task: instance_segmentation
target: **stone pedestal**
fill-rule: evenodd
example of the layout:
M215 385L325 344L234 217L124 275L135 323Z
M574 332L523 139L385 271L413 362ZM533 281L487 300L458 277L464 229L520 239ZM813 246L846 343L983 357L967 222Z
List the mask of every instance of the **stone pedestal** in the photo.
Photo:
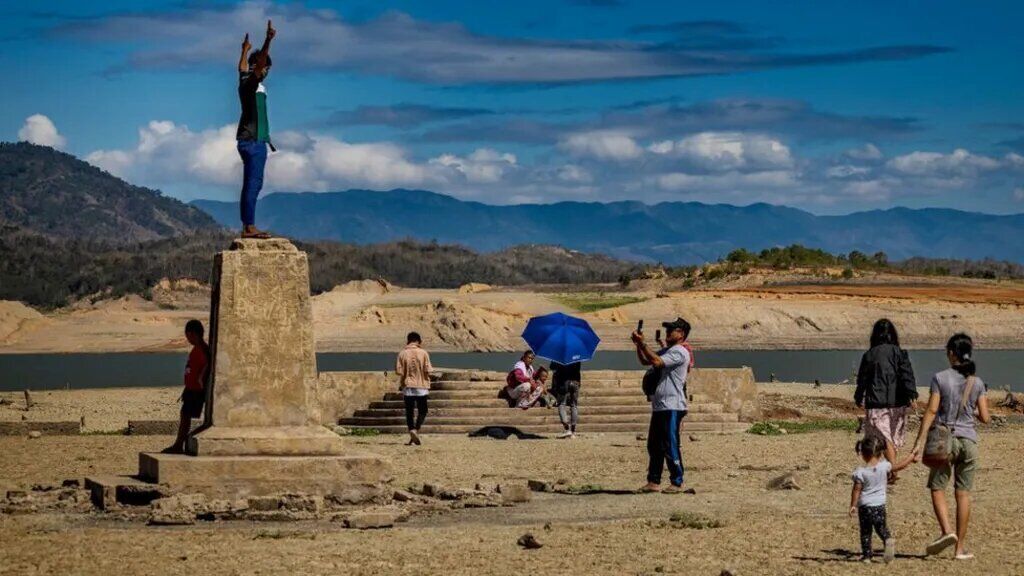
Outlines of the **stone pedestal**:
M285 239L239 240L215 258L211 303L210 344L212 351L212 376L203 431L190 438L185 455L140 454L140 476L175 488L224 494L225 490L240 495L296 491L322 493L351 492L354 486L370 487L381 483L387 476L387 464L376 456L351 454L342 439L320 425L315 354L307 256Z

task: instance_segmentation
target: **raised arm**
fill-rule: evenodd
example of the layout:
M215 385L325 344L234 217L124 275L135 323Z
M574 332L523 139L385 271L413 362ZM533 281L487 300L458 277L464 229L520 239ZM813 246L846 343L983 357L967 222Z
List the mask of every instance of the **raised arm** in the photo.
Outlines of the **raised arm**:
M276 35L276 31L272 25L272 21L268 20L265 40L262 47L257 54L254 64L255 68L253 71L258 78L262 76L261 72L267 67L267 58L269 54L270 45L272 40Z
M642 333L636 330L632 335L632 340L636 346L638 358L643 365L648 365L660 368L664 366L664 362L658 354L649 347L645 341Z
M246 32L242 45L240 59L238 65L238 71L241 73L245 73L249 72L248 61L248 56L251 49L251 45L249 41L249 36Z

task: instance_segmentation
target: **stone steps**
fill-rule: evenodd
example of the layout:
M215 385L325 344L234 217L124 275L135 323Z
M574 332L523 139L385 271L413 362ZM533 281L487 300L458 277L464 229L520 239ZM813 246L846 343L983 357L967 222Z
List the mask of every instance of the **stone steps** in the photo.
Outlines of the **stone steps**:
M611 432L647 433L648 428L648 419L642 422L590 424L586 421L580 421L579 430L581 434ZM683 425L683 433L693 432L716 433L740 433L746 431L750 425L742 422L689 422L688 416ZM422 434L467 434L478 430L485 426L473 425L433 425L429 416L427 422L421 430ZM541 424L510 424L527 433L540 434L557 434L564 430L555 417L555 423ZM374 429L381 433L390 434L405 434L407 430L404 424L400 425L374 426L348 426L353 429ZM488 425L499 426L504 425L496 422L489 422Z
M447 415L460 414L478 416L500 416L505 414L509 409L503 401L436 401L431 399L428 412L432 415ZM584 415L617 414L636 414L647 415L650 410L649 405L645 402L633 404L588 404L579 406L579 414ZM404 403L400 401L373 402L368 409L358 410L352 415L356 417L364 417L385 415L397 411L404 411ZM724 409L720 404L710 403L690 404L690 413L723 413Z
M505 381L442 381L431 382L431 390L495 390L506 384ZM582 389L628 388L635 389L639 389L640 384L640 380L615 380L611 379L593 380L587 380L583 381Z
M479 427L498 425L519 426L556 424L561 426L556 409L533 408L526 411L514 409L507 409L502 413L491 415L445 415L428 413L427 422L434 426L463 425ZM588 428L600 424L631 424L645 426L649 421L649 412L644 413L581 415L581 426L585 424ZM405 424L405 416L395 411L387 415L359 416L342 419L340 423L344 426L379 427ZM734 423L738 421L736 414L726 413L706 413L698 412L687 415L685 422L700 423L708 422L721 423L727 422Z
M611 388L603 389L581 389L579 396L582 404L584 398L617 398L626 399L628 404L634 402L646 403L646 399L639 387L624 389ZM469 390L439 390L431 389L430 398L440 400L465 400L496 399L501 386L497 385L489 389ZM402 400L403 396L400 391L385 393L384 400L389 401ZM702 395L693 394L691 398L693 402L701 402L709 400Z

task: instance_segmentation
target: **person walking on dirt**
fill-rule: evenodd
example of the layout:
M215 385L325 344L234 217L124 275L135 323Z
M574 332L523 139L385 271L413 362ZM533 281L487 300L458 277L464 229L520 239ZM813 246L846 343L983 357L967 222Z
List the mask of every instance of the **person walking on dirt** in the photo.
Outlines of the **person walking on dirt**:
M578 399L581 383L581 362L576 362L566 365L555 362L551 362L552 380L551 392L555 397L560 421L565 431L558 438L574 439L579 419L578 408Z
M647 344L641 330L634 331L631 336L640 364L650 366L659 372L657 384L650 398L652 411L647 443L649 458L647 482L641 489L647 492L681 493L684 480L684 469L679 441L681 424L687 413L686 383L690 362L689 352L683 344L689 336L691 326L685 319L679 318L671 322L664 322L666 347L657 353ZM663 490L660 486L663 470L668 465L671 486Z
M897 452L905 443L907 422L912 404L918 397L914 372L907 352L901 348L896 328L890 320L883 318L874 324L870 338L870 349L864 353L857 374L857 383L854 399L857 406L865 408L864 433L877 435L885 441L885 457L891 464L896 465ZM895 482L897 469L893 469L889 481Z
M408 445L421 445L421 440L419 433L428 411L428 399L430 384L430 375L433 370L428 352L422 348L422 339L417 332L410 332L407 336L407 345L398 355L396 362L396 372L400 379L400 388L403 394L407 427L410 438Z

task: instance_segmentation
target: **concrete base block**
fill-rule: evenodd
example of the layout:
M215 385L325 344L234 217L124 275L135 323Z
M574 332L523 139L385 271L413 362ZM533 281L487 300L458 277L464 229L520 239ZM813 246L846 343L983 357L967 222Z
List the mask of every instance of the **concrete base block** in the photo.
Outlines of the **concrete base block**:
M378 495L384 483L390 480L390 467L384 459L370 455L268 456L262 455L240 456L196 456L153 453L139 453L140 476L145 480L167 486L174 492L201 493L210 498L233 498L291 493L304 493L325 496L344 495L346 499L369 500Z
M321 426L234 427L214 426L190 438L188 442L188 453L197 456L263 456L340 455L345 452L344 442L337 434Z

